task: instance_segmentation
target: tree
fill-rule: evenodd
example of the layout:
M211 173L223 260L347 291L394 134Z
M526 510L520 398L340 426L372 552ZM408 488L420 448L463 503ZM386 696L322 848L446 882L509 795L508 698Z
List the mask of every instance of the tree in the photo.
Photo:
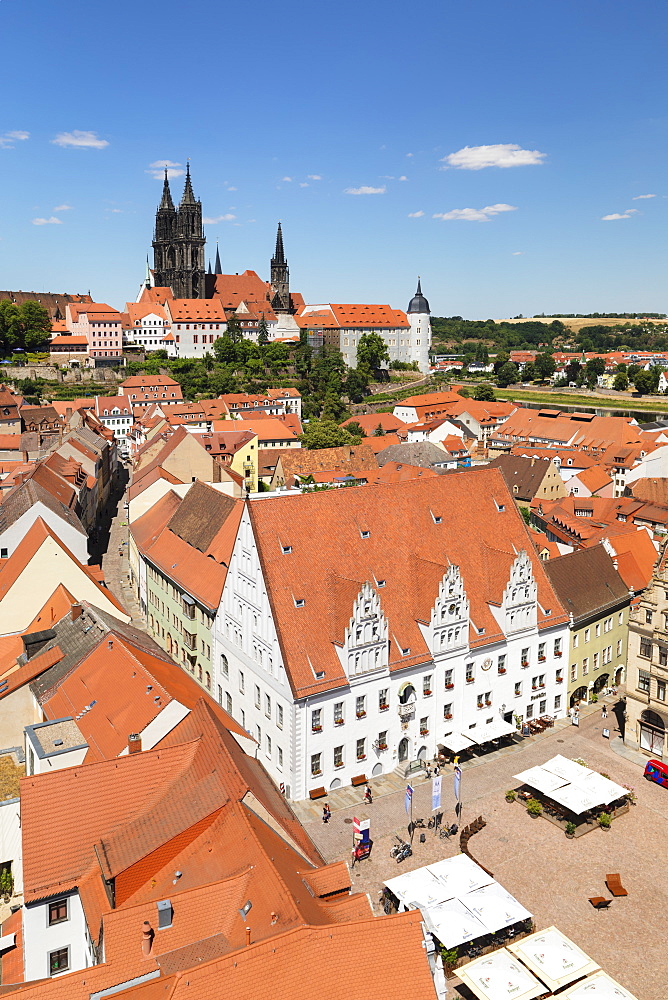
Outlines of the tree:
M263 314L258 325L258 337L257 341L260 346L265 346L269 343L268 330L267 323Z
M613 383L613 388L617 391L625 391L628 389L629 381L627 374L624 372L619 372L615 377Z
M517 382L518 378L518 366L511 362L506 362L497 373L497 383L500 388L504 388L513 383Z
M523 367L520 374L523 382L528 382L533 381L538 378L538 374L536 370L535 365L531 362L527 362Z
M650 372L639 369L634 376L634 385L637 392L642 395L650 393L652 390L652 378Z
M470 389L466 386L461 386L458 390L457 394L461 397L466 398L470 397Z
M498 374L502 367L510 361L510 357L508 353L503 352L499 352L496 356L494 363L494 370L495 374Z
M573 360L566 366L565 373L568 382L576 382L580 374L582 367L581 363L577 360Z
M542 352L537 355L534 362L534 366L539 378L545 380L551 377L554 373L556 369L556 363L550 352Z
M234 345L242 341L243 337L243 331L242 333L240 322L235 313L227 321L227 328L226 333Z
M380 422L376 427L373 432L373 436L379 437L381 436L385 436L386 433Z
M333 420L313 419L306 425L300 439L304 447L308 449L319 449L345 446L350 445L358 445L361 440L361 436L350 434L346 428L339 427Z
M350 369L348 373L342 388L350 401L357 403L361 401L368 393L368 389L371 378L371 372L367 365L361 365L356 369Z
M227 333L223 336L216 339L213 346L215 358L219 363L228 364L236 362L237 358L236 346Z
M383 362L389 363L389 353L384 340L379 334L373 333L368 333L361 336L359 340L357 351L357 367L361 364L366 364L372 369L376 369L381 368Z
M359 423L355 420L351 420L345 424L345 429L350 434L354 436L365 437L365 432Z
M36 351L48 344L51 337L51 321L48 311L36 302L30 300L23 303L19 310L21 330L23 341L23 347L28 351Z
M337 423L344 415L346 411L346 407L338 394L333 388L329 388L326 393L323 401L322 418L323 421Z
M493 387L488 383L481 383L475 387L473 398L480 401L495 401L496 398Z
M634 383L636 374L642 370L640 366L634 365L629 365L627 370L627 374L630 382Z
M597 377L604 374L605 370L605 361L601 358L593 358L586 361L585 370L587 374L587 379L592 374Z

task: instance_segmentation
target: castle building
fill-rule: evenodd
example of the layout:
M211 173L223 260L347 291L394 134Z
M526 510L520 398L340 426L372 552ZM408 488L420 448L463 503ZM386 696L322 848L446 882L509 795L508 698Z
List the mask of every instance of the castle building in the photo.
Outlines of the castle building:
M165 173L162 199L157 211L153 243L154 257L154 285L171 288L176 299L201 299L205 294L204 234L202 224L202 203L195 199L188 164L183 195L177 210L174 205L171 194L167 169Z

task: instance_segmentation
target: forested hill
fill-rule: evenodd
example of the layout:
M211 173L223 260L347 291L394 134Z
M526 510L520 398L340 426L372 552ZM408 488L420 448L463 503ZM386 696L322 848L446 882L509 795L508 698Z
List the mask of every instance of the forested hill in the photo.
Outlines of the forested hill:
M640 321L611 325L599 323L583 326L575 333L559 320L525 320L521 322L485 320L466 320L461 317L439 317L431 316L433 349L438 354L439 348L448 349L459 354L475 354L482 340L490 351L500 350L535 349L542 346L557 350L571 345L580 350L597 351L607 351L619 349L644 349L668 350L668 322L656 324L644 323Z

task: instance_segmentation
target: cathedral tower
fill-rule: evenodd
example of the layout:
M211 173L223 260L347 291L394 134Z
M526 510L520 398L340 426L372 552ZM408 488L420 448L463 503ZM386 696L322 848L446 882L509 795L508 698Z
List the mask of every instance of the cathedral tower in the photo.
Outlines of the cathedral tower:
M202 203L194 197L188 164L183 195L179 207L175 209L171 195L167 169L165 173L162 200L156 214L156 223L153 243L154 255L154 285L171 287L175 298L199 298L205 295L204 281L205 275L204 248L205 242L202 225Z
M293 310L291 304L289 285L289 269L284 251L281 225L279 221L276 242L275 253L271 260L271 275L270 279L271 291L271 304L275 314L291 314Z

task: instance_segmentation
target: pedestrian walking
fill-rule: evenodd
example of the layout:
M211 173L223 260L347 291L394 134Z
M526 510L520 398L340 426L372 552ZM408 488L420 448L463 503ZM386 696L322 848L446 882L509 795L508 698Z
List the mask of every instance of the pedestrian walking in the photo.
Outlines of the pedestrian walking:
M434 768L433 773L434 777L437 777L440 773L440 769L438 764L436 764Z
M602 710L602 719L607 719L608 712L607 711L607 706L603 703Z
M365 787L364 797L364 801L369 804L372 804L373 801L371 788L368 782Z
M331 817L331 811L329 805L326 803L323 808L322 819L323 823L326 825Z
M453 766L458 766L459 764L460 759L459 754L456 754L453 759Z

